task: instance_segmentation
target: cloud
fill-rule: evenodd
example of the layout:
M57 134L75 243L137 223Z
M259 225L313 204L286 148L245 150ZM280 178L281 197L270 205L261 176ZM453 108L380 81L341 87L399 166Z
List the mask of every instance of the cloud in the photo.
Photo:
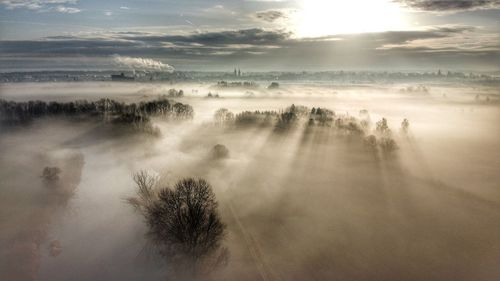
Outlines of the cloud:
M192 44L218 46L232 44L244 44L259 45L274 44L287 39L291 36L291 32L272 30L266 30L258 28L252 28L254 29L249 29L226 31L209 32L186 35L178 35L152 36L136 37L137 40L149 42L168 42L181 45Z
M0 41L0 53L7 54L15 52L26 52L31 51L35 54L50 54L71 55L75 54L92 55L110 55L116 53L123 54L156 52L160 50L164 53L199 53L203 55L210 55L212 51L269 51L275 49L286 49L298 46L312 46L325 45L338 46L356 44L357 48L374 49L387 45L403 44L417 40L429 40L462 36L466 33L469 37L474 35L477 29L471 26L463 26L446 25L429 27L425 30L403 31L393 31L377 33L351 34L328 36L317 38L292 38L290 32L280 30L250 29L206 32L181 35L169 35L153 33L135 32L107 32L47 37L41 40L11 41Z
M275 21L288 18L288 13L282 10L265 10L267 11L262 11L254 13L255 18L267 22L275 22Z
M203 13L217 15L226 15L233 16L237 14L237 12L230 9L222 5L218 4L219 5L216 5L203 9Z
M160 71L173 72L175 68L170 65L165 64L158 60L148 59L150 58L130 57L122 56L118 55L114 55L113 58L118 65L128 67L135 70L154 71Z
M497 34L474 32L478 29L467 26L444 26L433 28L430 32L434 33L435 37L429 36L425 36L420 38L416 38L399 42L394 42L385 44L377 48L380 50L404 50L419 53L426 52L424 53L435 52L448 53L467 52L469 53L489 51L498 52L500 51L500 35Z
M69 7L66 5L76 5L79 0L0 0L0 4L4 5L6 8L11 10L16 9L25 9L37 11L41 12L52 11L63 13L72 14L81 12L79 8Z
M130 8L126 6L121 6L120 9L125 10L130 10Z
M408 68L420 66L425 63L432 65L468 65L473 63L490 66L500 58L500 47L498 35L470 26L458 26L446 25L429 27L425 30L383 32L377 33L347 34L317 38L294 38L289 32L278 30L252 29L217 31L179 35L137 32L106 32L50 37L39 40L15 41L0 41L0 58L29 57L47 58L93 57L112 58L115 63L119 62L125 65L134 65L138 70L145 65L153 68L164 67L157 63L157 58L167 59L178 65L195 65L207 66L216 64L231 65L238 64L265 67L293 65L297 68L302 67L323 67L327 66L344 67L390 67L390 64L402 63Z
M466 10L485 9L496 9L500 8L500 1L496 0L394 0L394 1L402 4L407 7L419 10L428 11L441 12L462 11Z
M77 8L61 6L57 6L56 8L55 6L55 11L60 12L58 13L63 13L72 14L81 12L81 10Z

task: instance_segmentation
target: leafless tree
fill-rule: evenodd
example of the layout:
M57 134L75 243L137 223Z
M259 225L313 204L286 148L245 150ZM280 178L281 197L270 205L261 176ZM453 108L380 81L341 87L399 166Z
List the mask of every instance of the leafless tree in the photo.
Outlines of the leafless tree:
M137 197L131 197L127 199L129 203L144 214L146 214L148 208L154 203L157 198L157 192L156 188L159 180L158 176L151 174L143 170L138 172L133 175L133 179L137 187Z
M134 175L134 180L138 188L138 197L134 199L128 199L130 203L141 211L145 218L149 230L147 234L148 239L153 248L174 267L175 274L194 280L227 263L228 252L222 245L226 227L222 221L217 211L218 205L215 196L209 183L202 179L187 178L179 181L172 187L157 188L159 179L144 172L140 172Z

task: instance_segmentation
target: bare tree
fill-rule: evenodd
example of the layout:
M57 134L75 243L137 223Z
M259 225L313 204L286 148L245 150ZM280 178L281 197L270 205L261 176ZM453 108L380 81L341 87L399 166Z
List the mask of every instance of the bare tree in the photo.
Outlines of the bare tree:
M138 189L137 192L137 197L131 197L127 199L129 203L144 214L146 214L148 208L154 203L157 198L157 192L156 188L159 180L158 176L153 175L143 170L138 172L133 175L133 179Z
M137 198L128 200L131 204L139 209L145 217L149 230L147 236L149 241L156 251L172 265L178 278L187 274L189 280L196 279L227 263L228 252L222 245L222 241L225 236L226 226L221 220L217 210L218 205L211 187L209 183L202 179L187 178L176 183L173 188L157 188L158 179L145 172L140 172L134 175L134 180L139 189Z

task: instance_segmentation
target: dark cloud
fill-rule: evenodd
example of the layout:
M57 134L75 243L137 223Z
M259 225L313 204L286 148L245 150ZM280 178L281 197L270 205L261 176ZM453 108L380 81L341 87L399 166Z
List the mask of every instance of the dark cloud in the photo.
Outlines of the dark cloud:
M468 10L479 9L500 8L500 1L496 0L393 0L403 4L408 7L420 10L429 11L435 11L439 12L454 11Z
M237 55L241 56L261 53L271 48L277 48L285 45L291 34L283 31L268 31L261 29L248 29L232 31L210 32L200 34L180 35L152 35L148 33L130 32L120 32L105 34L94 37L60 36L47 37L42 40L0 41L0 56L6 57L19 56L32 56L37 57L54 56L109 56L115 54L130 56L153 57L166 57L193 59L210 56L224 56Z
M291 35L291 33L283 31L269 31L262 29L256 28L254 29L249 29L230 31L199 33L189 35L157 36L149 36L137 37L134 39L149 42L167 42L179 44L187 44L185 43L194 44L217 46L232 44L274 44L288 39Z
M17 41L13 40L5 41L0 41L0 56L39 56L51 55L55 56L80 55L93 55L98 56L114 54L114 50L118 50L126 48L136 48L140 47L140 42L128 41L104 40L100 38L77 39L68 37L58 37L58 39L32 40L27 40Z
M285 19L288 18L288 14L283 11L279 10L266 10L268 11L263 11L255 13L255 18L262 20L266 22L274 22L281 19Z
M391 43L398 43L416 40L423 39L431 39L447 37L451 36L451 35L464 32L468 28L464 27L439 27L428 30L418 31L392 31L377 33L365 34L357 35L353 35L353 37L363 37L367 39L376 43L380 43L384 44ZM348 38L352 36L348 35L344 37Z

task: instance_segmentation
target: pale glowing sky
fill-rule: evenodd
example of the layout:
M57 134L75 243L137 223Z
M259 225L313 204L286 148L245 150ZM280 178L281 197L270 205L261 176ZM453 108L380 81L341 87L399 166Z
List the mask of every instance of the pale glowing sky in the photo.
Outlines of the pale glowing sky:
M2 71L35 66L42 68L49 63L50 68L98 65L104 67L112 61L113 55L159 59L180 69L225 69L234 65L242 65L250 69L345 69L394 68L434 68L498 70L500 47L500 0L255 0L175 0L108 0L0 0L0 61Z
M358 0L348 0L350 1L336 0L327 1L319 0L309 0L300 2L298 10L293 17L293 29L298 37L308 37L325 36L335 34L341 34L371 32L380 32L392 30L405 30L413 27L409 15L397 4L388 0L372 0L368 1Z

